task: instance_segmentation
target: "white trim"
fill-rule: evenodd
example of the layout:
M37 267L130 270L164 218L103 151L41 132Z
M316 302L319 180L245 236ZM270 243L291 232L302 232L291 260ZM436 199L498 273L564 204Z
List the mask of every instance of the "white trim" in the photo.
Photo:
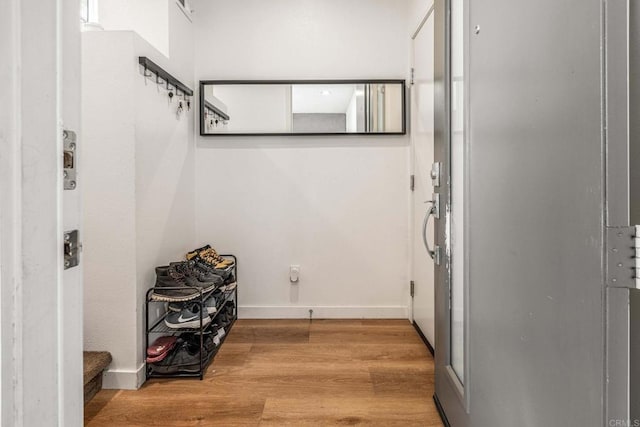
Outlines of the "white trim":
M0 348L2 352L0 369L2 378L0 390L0 425L21 425L23 412L22 349L22 332L23 326L21 305L22 271L21 253L22 213L21 205L22 195L21 115L22 107L20 92L22 76L27 71L21 70L21 8L19 0L10 0L3 8L3 13L0 17L0 54L3 60L0 70L0 77L5 84L5 88L0 95L0 103L4 106L0 111L0 184L0 227L3 231L1 236L3 249L1 263L0 294L2 294L0 312L2 318Z
M113 389L136 390L145 382L144 368L144 364L141 364L137 370L106 370L103 374L103 380L102 389Z
M243 319L304 319L309 318L309 310L313 309L313 319L409 319L409 310L408 306L239 306L239 318Z
M433 2L431 6L428 10L418 26L414 32L411 37L412 40L415 40L421 30L426 23L429 18L433 13L435 9L435 5Z
M184 7L180 1L181 0L176 0L176 3L180 9L190 22L192 22L193 18L192 19L193 14L191 9L190 8L190 1L186 0L185 3Z

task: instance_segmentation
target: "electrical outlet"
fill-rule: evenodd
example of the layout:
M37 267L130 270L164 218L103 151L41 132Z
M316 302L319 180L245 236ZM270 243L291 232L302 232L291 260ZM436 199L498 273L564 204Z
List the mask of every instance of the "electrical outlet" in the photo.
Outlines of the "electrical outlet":
M298 265L291 265L290 268L290 282L293 283L297 283L299 282L300 270L300 266Z

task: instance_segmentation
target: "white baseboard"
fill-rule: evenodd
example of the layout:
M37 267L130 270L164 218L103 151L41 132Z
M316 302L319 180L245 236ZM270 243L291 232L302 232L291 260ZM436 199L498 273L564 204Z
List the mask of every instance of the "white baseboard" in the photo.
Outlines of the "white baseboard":
M238 307L238 315L240 319L305 319L309 318L309 310L313 309L313 319L408 319L409 312L407 306L241 306Z
M144 363L136 370L108 370L103 373L103 383L102 385L103 389L112 389L137 390L145 382L144 367Z

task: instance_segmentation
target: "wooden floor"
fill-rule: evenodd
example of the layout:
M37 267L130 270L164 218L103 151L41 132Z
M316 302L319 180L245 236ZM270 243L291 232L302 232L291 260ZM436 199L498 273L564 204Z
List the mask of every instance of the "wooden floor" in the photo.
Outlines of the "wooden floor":
M197 379L149 380L139 391L122 391L102 390L85 408L85 425L93 427L105 426L314 426L357 425L380 426L442 426L432 398L434 390L434 361L408 320L316 320L312 322L300 320L238 320L202 382Z

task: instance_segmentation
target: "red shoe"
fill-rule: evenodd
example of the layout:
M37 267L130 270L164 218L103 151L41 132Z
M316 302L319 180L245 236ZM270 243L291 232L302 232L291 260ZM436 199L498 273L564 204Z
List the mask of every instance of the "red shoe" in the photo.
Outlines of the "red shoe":
M147 349L147 355L152 358L158 357L163 355L165 356L175 345L178 337L172 336L162 336L155 340Z

